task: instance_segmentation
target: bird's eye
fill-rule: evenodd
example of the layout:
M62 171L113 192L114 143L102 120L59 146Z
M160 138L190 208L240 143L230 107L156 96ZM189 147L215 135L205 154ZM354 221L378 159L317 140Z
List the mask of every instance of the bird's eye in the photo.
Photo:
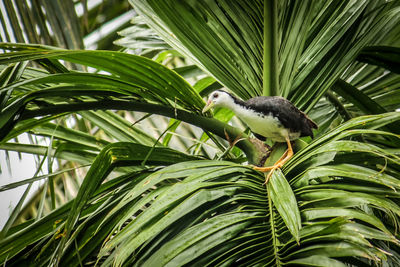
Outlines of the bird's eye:
M218 98L219 95L216 93L213 95L213 98Z

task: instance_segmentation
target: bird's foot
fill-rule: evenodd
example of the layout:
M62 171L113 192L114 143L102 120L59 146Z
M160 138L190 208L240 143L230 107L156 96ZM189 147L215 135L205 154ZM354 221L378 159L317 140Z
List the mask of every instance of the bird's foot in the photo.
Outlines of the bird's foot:
M265 182L262 184L264 185L268 183L271 177L275 170L282 167L293 155L293 150L289 138L286 138L286 143L287 141L288 148L273 166L263 167L253 166L253 169L258 171L265 172L263 173L270 172L266 175L266 179Z
M241 134L240 134L232 141L229 135L225 129L224 128L224 132L227 142L228 140L229 145L231 148L236 145L239 141L243 140L244 138L241 137Z
M273 165L274 166L265 167L261 167L253 166L253 169L265 173L265 183L264 181L263 185L266 185L269 181L271 177L275 170L282 167L284 163L285 162L279 161L278 162Z
M266 185L269 181L272 175L276 169L281 168L292 155L288 148L285 152L281 157L273 166L263 167L258 167L254 166L253 169L258 171L265 172L263 173L269 172L266 176L265 183L264 181L263 185Z
M253 169L261 172L268 172L274 169L274 166L265 167L253 166L252 167Z

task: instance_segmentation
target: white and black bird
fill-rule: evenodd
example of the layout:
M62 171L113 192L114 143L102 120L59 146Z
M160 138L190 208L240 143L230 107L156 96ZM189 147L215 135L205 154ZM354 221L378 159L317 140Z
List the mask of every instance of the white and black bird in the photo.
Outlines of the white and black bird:
M257 138L262 139L268 138L275 142L286 142L288 147L287 151L283 155L273 166L267 167L254 167L254 169L264 172L270 172L266 179L267 183L274 170L281 167L293 156L292 141L304 136L313 136L312 128L317 129L318 127L308 116L297 108L289 101L283 97L275 96L261 96L252 98L246 101L244 101L225 91L221 90L216 90L209 97L207 103L202 112L204 113L213 107L224 107L231 110L244 122L245 122Z

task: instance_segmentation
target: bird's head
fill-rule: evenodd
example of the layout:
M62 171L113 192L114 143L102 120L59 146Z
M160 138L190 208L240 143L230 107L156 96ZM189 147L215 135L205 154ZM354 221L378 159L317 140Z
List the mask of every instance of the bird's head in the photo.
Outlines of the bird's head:
M212 92L209 97L206 105L203 109L202 112L204 113L210 109L214 107L229 107L229 106L233 101L232 96L228 93L224 91L220 90L215 90L217 91Z

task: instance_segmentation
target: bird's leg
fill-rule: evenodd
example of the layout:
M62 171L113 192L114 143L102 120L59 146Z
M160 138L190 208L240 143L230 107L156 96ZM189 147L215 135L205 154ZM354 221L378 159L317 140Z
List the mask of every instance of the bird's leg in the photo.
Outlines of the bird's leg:
M286 140L288 148L278 161L272 166L266 167L253 167L253 169L263 172L269 172L267 176L264 184L268 183L269 180L275 170L282 167L293 155L293 151L290 140L287 136L286 138Z
M227 141L228 141L230 148L231 148L236 145L239 141L243 140L244 138L241 137L241 134L240 134L232 141L226 130L224 128L224 133Z
M286 140L288 148L286 152L283 154L287 154L286 155L283 159L279 159L274 165L279 165L278 169L279 168L282 167L293 155L293 149L289 138L287 137L286 136Z
M218 159L220 159L226 156L236 144L242 140L244 140L244 138L241 138L241 134L240 134L232 141L229 136L225 129L224 128L224 132L227 142L228 140L229 146L219 157L218 155Z

